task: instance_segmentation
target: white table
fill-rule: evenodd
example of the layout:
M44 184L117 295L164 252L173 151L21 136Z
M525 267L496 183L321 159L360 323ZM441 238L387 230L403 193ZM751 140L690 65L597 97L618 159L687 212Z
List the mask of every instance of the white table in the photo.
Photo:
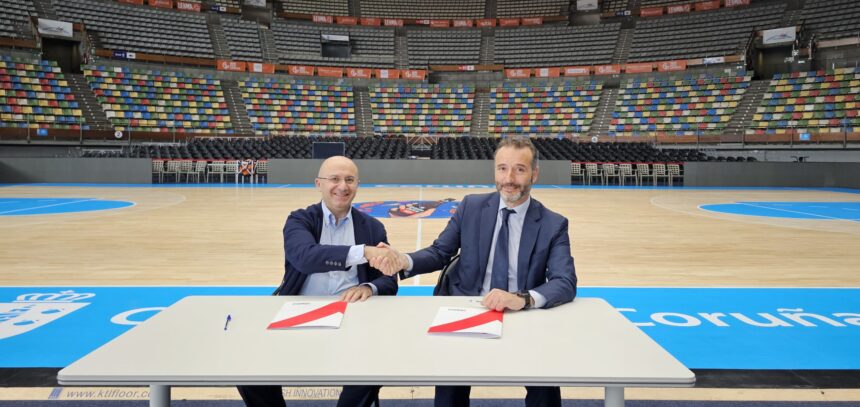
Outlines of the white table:
M165 407L170 405L170 386L219 386L243 384L261 384L294 386L375 384L401 386L462 385L497 386L519 386L524 385L605 387L605 406L618 407L624 404L624 387L692 387L696 376L602 299L582 298L552 309L505 313L502 339L486 339L433 335L426 333L439 307L477 305L471 297L374 297L363 303L349 304L340 329L270 330L265 329L283 302L314 299L310 297L280 297L216 296L186 298L58 372L58 382L63 385L89 385L104 386L151 385L150 407ZM224 326L227 314L233 317L226 332Z

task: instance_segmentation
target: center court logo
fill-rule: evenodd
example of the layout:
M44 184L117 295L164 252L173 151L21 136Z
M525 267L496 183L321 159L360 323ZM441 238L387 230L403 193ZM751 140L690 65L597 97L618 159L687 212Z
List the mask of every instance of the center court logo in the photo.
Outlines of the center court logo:
M458 202L451 198L447 198L442 200L430 201L381 201L375 202L357 203L352 205L357 209L374 217L379 218L449 218L456 210Z
M65 316L90 304L89 303L75 302L95 297L93 293L78 293L70 290L57 293L31 293L19 295L15 301L8 303L0 303L0 340L16 336L33 330Z

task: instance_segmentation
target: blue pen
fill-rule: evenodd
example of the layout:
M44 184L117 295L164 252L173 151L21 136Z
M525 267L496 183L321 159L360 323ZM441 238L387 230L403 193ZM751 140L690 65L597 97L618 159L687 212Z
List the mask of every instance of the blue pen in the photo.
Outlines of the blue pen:
M229 322L232 320L231 315L228 314L226 318L225 324L224 327L225 332L228 328Z

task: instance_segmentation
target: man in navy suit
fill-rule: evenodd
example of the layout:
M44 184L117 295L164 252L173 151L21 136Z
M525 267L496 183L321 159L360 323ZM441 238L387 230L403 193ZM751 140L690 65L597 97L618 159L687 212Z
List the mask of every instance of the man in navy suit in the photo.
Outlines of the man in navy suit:
M468 296L484 296L482 304L491 309L516 311L533 308L549 308L572 301L575 297L577 280L570 248L567 218L551 211L530 196L531 186L537 181L539 173L537 151L528 138L508 138L500 141L495 154L495 180L497 193L469 195L464 198L444 230L431 246L408 255L398 254L394 263L391 257L371 259L371 264L391 276L399 271L402 279L442 269L459 250L460 257L456 267L448 271L448 283L445 289L449 295ZM470 386L436 386L435 406L469 406ZM526 406L561 406L560 387L527 386ZM539 360L517 362L539 364ZM535 345L540 346L538 336Z
M363 301L374 295L395 295L398 289L396 277L385 275L368 264L368 259L383 259L397 254L385 247L376 247L381 243L387 243L386 231L380 221L353 208L352 203L358 189L358 170L355 164L346 157L336 156L323 161L314 183L322 196L322 202L290 213L283 229L285 260L285 272L283 280L277 291L277 295L288 295L339 296L341 300L350 302ZM239 391L247 407L285 407L285 403L280 386L238 386ZM342 407L369 406L378 398L379 386L345 386L337 405Z

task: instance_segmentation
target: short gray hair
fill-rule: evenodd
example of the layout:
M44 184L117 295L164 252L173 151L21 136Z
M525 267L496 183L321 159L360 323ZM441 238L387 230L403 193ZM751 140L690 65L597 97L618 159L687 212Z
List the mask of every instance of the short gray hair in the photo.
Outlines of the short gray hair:
M532 153L532 162L531 164L532 170L537 170L539 158L538 151L528 136L510 136L501 139L496 148L494 155L495 156L502 147L511 147L517 149L521 149L528 148Z

